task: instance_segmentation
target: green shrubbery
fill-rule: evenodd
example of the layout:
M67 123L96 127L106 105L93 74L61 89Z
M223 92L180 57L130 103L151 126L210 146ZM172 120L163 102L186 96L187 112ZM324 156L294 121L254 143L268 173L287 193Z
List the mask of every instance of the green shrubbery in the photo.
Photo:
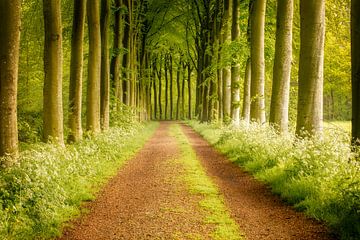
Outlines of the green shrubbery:
M152 123L144 129L144 125L132 123L111 128L108 132L100 134L95 137L87 138L77 144L64 147L48 144L36 143L21 153L18 163L10 168L0 170L0 239L41 239L53 237L59 234L60 228L66 221L80 213L80 203L93 198L94 194L109 177L115 174L117 170L135 151L139 149L154 130L157 125Z
M322 138L304 139L296 139L293 134L279 135L269 126L254 124L247 125L243 124L238 128L224 127L214 124L200 124L196 122L189 122L190 125L230 158L234 162L242 166L256 177L270 185L275 192L299 209L304 211L309 215L315 218L326 222L341 235L343 239L360 239L360 163L356 158L357 154L351 152L349 134L343 131L334 129L328 130Z

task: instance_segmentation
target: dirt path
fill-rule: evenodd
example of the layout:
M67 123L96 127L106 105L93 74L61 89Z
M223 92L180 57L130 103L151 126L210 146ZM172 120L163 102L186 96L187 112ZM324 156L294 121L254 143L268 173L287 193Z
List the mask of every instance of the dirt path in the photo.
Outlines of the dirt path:
M204 219L206 214L199 204L201 196L190 194L186 185L179 177L185 172L182 165L178 162L180 151L177 140L169 135L169 128L170 122L161 122L160 126L152 138L147 142L142 150L119 171L118 175L113 178L98 195L96 200L87 204L88 213L73 222L73 228L66 229L60 240L71 239L83 240L130 239L210 239L210 235L214 228L211 224L205 224ZM230 209L231 215L239 225L246 238L259 240L268 239L288 239L301 240L332 239L323 226L312 220L307 219L303 214L295 212L291 207L286 206L265 187L239 168L230 163L224 156L218 153L204 140L189 127L183 126L182 129L190 140L192 145L208 174L218 186L220 191L224 196L226 206Z
M202 212L198 205L199 200L196 196L189 194L185 186L175 177L182 172L181 166L177 166L174 162L178 154L179 150L175 139L169 136L168 130L169 122L161 122L157 131L135 158L129 161L127 165L122 168L117 176L112 179L99 194L96 200L88 204L89 213L75 221L73 229L67 229L61 239L95 240L116 239L194 239L198 236L204 236L206 240L211 231L210 226L204 224Z
M326 228L317 222L307 218L302 214L287 206L277 197L272 194L269 189L226 159L226 157L216 151L200 136L189 127L183 125L183 130L188 137L193 146L201 163L217 185L224 196L226 204L231 211L231 215L239 225L241 230L245 233L246 239L262 240L269 239L317 240L336 239L329 234Z

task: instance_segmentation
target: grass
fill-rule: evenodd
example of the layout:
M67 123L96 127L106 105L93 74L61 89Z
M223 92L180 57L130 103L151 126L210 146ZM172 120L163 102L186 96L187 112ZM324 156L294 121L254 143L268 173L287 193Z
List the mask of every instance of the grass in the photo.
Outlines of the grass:
M325 121L324 124L324 128L329 130L333 130L333 129L337 130L341 130L345 131L349 133L351 132L351 121Z
M81 203L93 199L98 191L107 181L110 177L114 176L120 167L143 146L145 142L153 133L157 127L158 123L151 123L144 125L135 123L111 128L108 132L99 134L95 137L85 139L79 143L73 145L69 145L65 148L60 146L39 143L27 145L27 150L22 151L18 163L10 168L0 171L0 238L9 240L16 239L49 239L60 235L61 229L68 220L78 216L81 212Z
M204 221L207 224L212 224L216 227L210 236L214 239L219 239L236 240L243 239L243 236L240 231L238 226L231 217L226 207L225 207L223 198L215 185L207 175L197 158L195 153L190 144L187 138L182 131L179 125L171 125L171 134L177 139L181 152L181 157L180 161L185 170L185 175L181 177L186 183L189 189L190 193L203 196L201 202L199 202L199 206L206 211L207 215Z
M215 124L201 124L193 120L189 125L211 142L220 151L228 156L231 161L249 171L258 179L270 185L273 191L301 211L314 218L325 222L344 239L360 239L360 164L357 153L351 150L349 133L340 127L329 128L327 123L325 134L322 138L312 138L298 139L292 134L278 135L275 130L266 125L251 124L247 125L243 123L237 128ZM335 125L344 127L350 125L347 123L335 123Z

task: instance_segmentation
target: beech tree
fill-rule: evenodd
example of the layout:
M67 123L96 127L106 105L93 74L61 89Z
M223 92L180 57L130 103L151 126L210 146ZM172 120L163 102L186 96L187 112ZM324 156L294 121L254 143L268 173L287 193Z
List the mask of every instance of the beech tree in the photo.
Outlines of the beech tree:
M18 154L18 139L17 116L17 97L18 75L19 58L20 38L21 14L21 0L13 0L11 1L0 1L0 20L1 24L0 29L0 156L11 156L16 157Z
M43 9L45 29L44 61L44 71L45 75L44 77L43 100L43 118L44 124L43 129L43 140L47 141L51 140L63 144L63 115L62 92L62 34L61 11L61 0L43 0Z
M110 95L110 64L109 41L110 16L110 0L101 0L101 80L100 91L101 95L100 106L100 118L101 126L102 130L109 130L109 117Z
M86 115L87 119L86 124L87 130L96 133L100 131L100 87L101 65L101 42L100 19L100 0L88 0L87 8L89 35L89 49L88 72L87 95L86 105L87 109Z
M236 58L234 58L232 63L231 70L231 100L232 109L231 107L232 117L232 121L235 126L238 126L240 122L240 65ZM239 16L240 6L238 0L233 0L232 13L232 22L231 37L232 41L237 42L238 42L240 37Z
M251 83L251 62L250 58L248 58L246 64L245 74L244 81L244 88L243 103L242 112L241 116L244 122L249 123L250 119L250 107L251 101L250 97Z
M277 21L276 38L275 57L273 71L273 81L271 102L270 115L270 123L281 132L287 132L288 126L289 91L290 89L291 65L292 57L292 36L293 14L293 0L277 0Z
M264 44L264 34L265 20L266 0L252 0L252 4L250 12L251 18L251 113L250 111L251 120L261 123L265 123L265 98L264 94L265 74Z
M69 113L68 126L70 130L68 137L68 141L72 142L76 142L82 139L81 108L82 110L82 96L83 62L83 47L84 29L86 13L86 0L80 0L74 1L73 20L72 34L71 43L71 60L70 73L69 96Z
M122 10L123 4L123 0L115 0L114 5L115 10L114 15L113 48L113 56L111 60L111 76L112 76L115 95L115 102L114 102L116 110L120 110L119 106L123 101L123 77L121 73L123 51L122 49L122 42L124 35L122 30L124 29L123 16Z
M306 134L312 134L322 131L323 119L323 74L324 52L325 20L325 0L319 0L315 1L311 0L302 0L300 3L301 26L300 33L300 51L299 74L298 100L296 133L301 136L306 132Z
M223 112L224 118L225 120L231 116L231 66L229 65L230 66L226 66L222 69L223 91ZM222 35L223 42L228 44L231 40L231 34L232 4L232 0L224 0L224 7L223 28L223 37Z
M352 143L355 145L360 145L360 85L360 2L356 0L352 0L351 3L351 51L352 73Z

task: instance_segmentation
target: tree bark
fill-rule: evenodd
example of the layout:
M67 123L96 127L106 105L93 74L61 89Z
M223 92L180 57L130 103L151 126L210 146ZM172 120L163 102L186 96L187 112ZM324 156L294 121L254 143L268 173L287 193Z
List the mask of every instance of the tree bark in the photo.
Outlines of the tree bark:
M227 66L222 69L223 87L223 110L224 120L227 122L231 115L231 66ZM224 5L225 13L224 11L223 37L224 43L227 44L231 41L231 24L232 4L232 0L224 0Z
M124 17L124 31L123 44L123 48L127 50L123 53L123 60L122 64L123 70L122 75L124 80L123 83L123 93L124 103L129 106L130 106L130 82L129 84L130 78L130 73L129 75L130 67L130 40L131 36L130 25L130 19L129 12L131 11L128 0L124 0L124 1L125 6L128 10Z
M353 145L360 145L360 1L352 0L351 3L351 40L352 74L352 141Z
M181 93L180 84L181 68L182 63L180 59L177 71L176 81L177 85L177 95L176 112L176 120L179 120L180 104Z
M188 117L190 121L192 118L192 99L191 82L191 75L192 69L190 64L189 62L187 66L188 70Z
M111 69L110 74L112 77L114 86L115 94L115 109L120 110L120 106L123 102L123 84L121 72L122 58L123 54L121 49L122 47L122 38L123 36L120 30L124 27L122 22L123 18L121 12L122 0L114 0L115 6L114 21L113 44L113 53L114 55L111 61Z
M99 0L88 0L87 9L88 17L89 39L89 49L88 72L87 95L87 110L86 114L87 118L87 130L96 133L100 132L100 87L101 65L101 41L100 18L100 4Z
M72 33L71 46L71 59L70 74L69 97L69 113L68 126L70 130L68 137L68 142L76 142L82 140L81 110L82 104L82 100L83 58L83 46L84 30L86 14L86 0L79 0L74 2L73 21Z
M20 39L21 15L21 0L15 0L11 1L0 1L0 20L1 24L0 29L0 156L10 156L14 158L18 156L18 140L17 117L17 94L18 74Z
M239 62L233 59L231 70L231 103L232 109L231 107L232 117L232 122L234 126L239 126L240 122L240 66ZM232 13L232 26L231 35L232 41L237 42L239 41L240 35L239 17L240 5L237 0L233 0Z
M251 70L252 68L251 77L251 120L257 121L257 122L262 124L266 121L265 116L265 98L264 94L265 74L264 44L264 34L265 20L266 0L254 0L253 3L250 15L251 15Z
M186 66L184 62L183 66L182 71L183 69L182 73L183 71L182 77L181 94L181 119L185 119L186 118L185 115L186 117L185 108L185 76Z
M159 71L158 69L157 74L159 83L158 86L159 84L158 97L159 113L159 119L162 119L162 65L161 63L162 57L160 57Z
M298 103L297 120L296 133L300 136L307 134L311 135L322 131L323 107L323 75L324 53L325 20L325 0L320 0L316 1L310 0L301 0L300 5L301 26L300 33L301 40L300 51L299 74Z
M293 13L293 0L278 0L277 11L277 23L276 38L275 55L273 71L273 81L271 103L269 123L281 132L288 132L288 114L289 100L290 82L291 72L292 50L292 35Z
M251 122L250 121L250 105L251 101L250 97L251 81L251 60L252 59L248 58L246 65L245 73L244 86L243 104L242 113L242 119L247 123Z
M101 128L105 131L109 129L109 117L110 95L110 64L109 43L109 39L110 17L110 0L102 0L101 13L101 97L100 112Z
M169 88L170 94L170 120L174 119L173 118L173 63L172 56L170 53L169 58L169 66L167 67L169 67L168 71L169 69L170 79L169 77L170 85L170 90Z
M168 61L168 57L166 54L164 63L165 73L165 109L164 114L165 112L165 118L163 119L167 120L168 118L167 119L168 105L168 64L169 66Z
M61 0L44 0L43 5L45 38L44 53L44 71L45 75L44 79L43 98L43 119L44 123L43 136L43 140L46 142L50 140L62 144L64 143L63 134L63 115L62 92L62 35L61 12Z
M156 120L158 119L157 115L158 109L158 101L157 103L158 97L157 91L156 78L156 70L155 63L153 63L152 74L153 88L154 94L153 98L154 104L154 119Z

